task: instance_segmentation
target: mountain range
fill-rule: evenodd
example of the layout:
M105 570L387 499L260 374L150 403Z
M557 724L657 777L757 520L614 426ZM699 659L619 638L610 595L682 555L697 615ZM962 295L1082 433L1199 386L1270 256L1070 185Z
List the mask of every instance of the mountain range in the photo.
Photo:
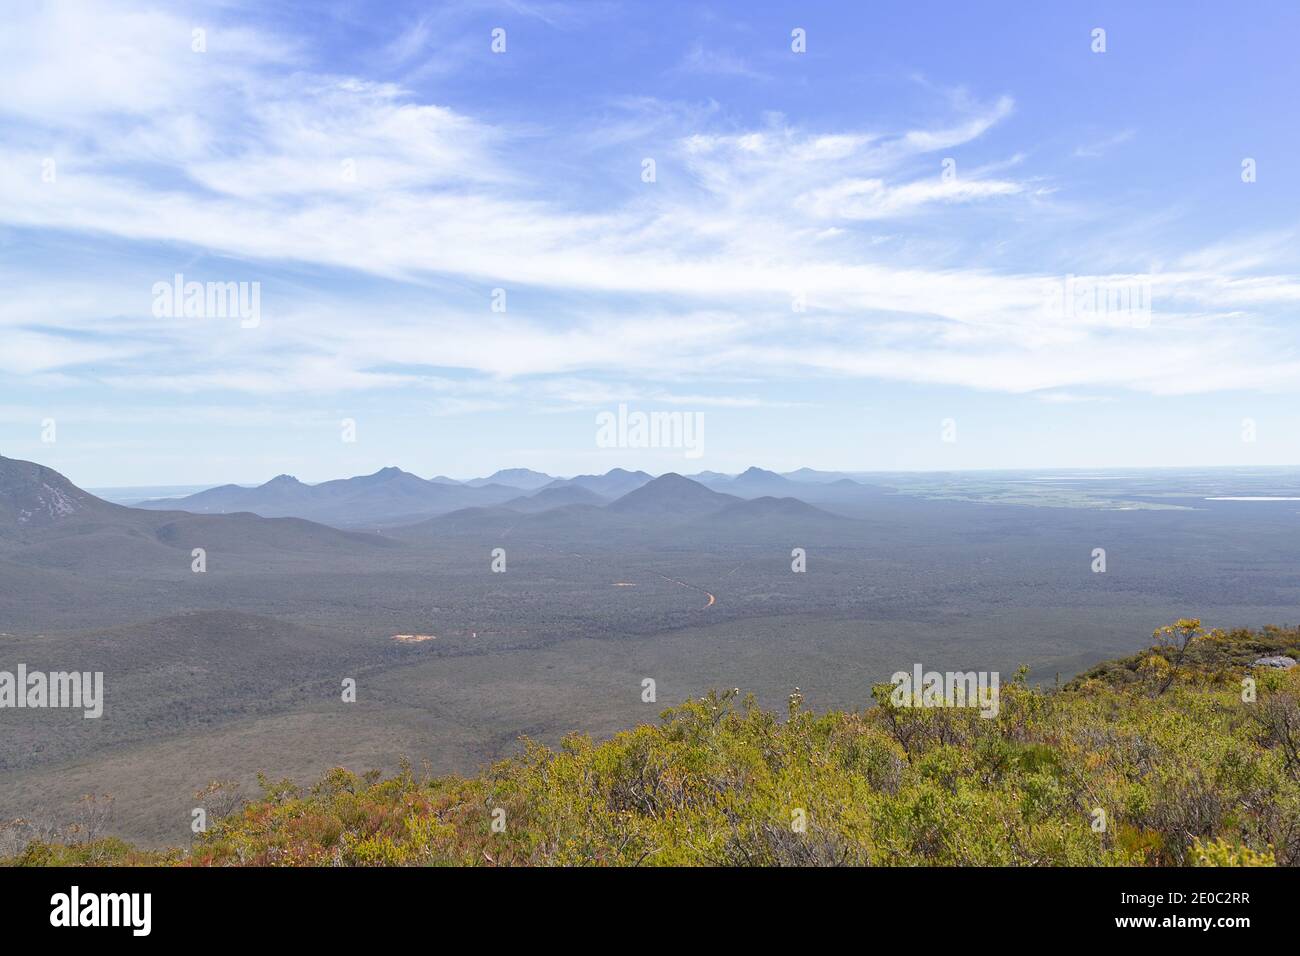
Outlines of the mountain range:
M440 601L459 600L446 586L449 560L459 571L464 555L509 541L521 553L552 556L572 553L598 567L589 554L638 555L664 549L700 554L714 547L758 547L786 554L791 543L866 541L869 523L824 510L791 496L742 497L674 473L657 476L617 469L602 475L554 478L532 491L490 481L476 486L427 480L392 467L370 475L312 485L281 475L256 488L221 486L190 496L133 508L98 498L47 466L0 456L0 629L88 627L174 613L183 609L236 609L281 614L288 608L314 621L319 608L354 604L356 574L373 574L383 599L371 595L365 620L420 598L429 582L429 561L439 562ZM745 480L727 479L738 493L785 481L781 476L750 475ZM191 574L201 552L212 574ZM586 586L574 598L584 605L592 599ZM818 486L792 483L802 492ZM483 586L474 579L466 593Z
M175 551L200 547L245 554L332 553L393 546L455 534L501 534L515 528L540 534L591 532L648 537L687 525L721 533L790 524L828 528L847 522L843 512L834 514L812 502L834 502L851 492L869 498L880 491L851 481L802 482L754 467L737 476L707 475L705 482L673 473L657 476L616 468L604 474L559 478L523 469L507 470L472 482L422 478L392 466L368 475L310 485L284 474L254 488L227 484L181 498L146 501L134 508L112 503L87 492L52 468L0 456L0 556L20 557L24 566L83 571L109 564L122 568L175 562ZM532 488L501 484L498 478L518 481Z
M706 471L693 476L665 475L657 479L645 472L615 468L605 473L562 478L523 468L504 469L488 476L460 482L440 476L429 480L395 467L386 467L372 474L308 485L289 475L278 476L259 486L223 485L184 497L139 501L137 508L211 515L246 512L266 517L296 517L340 528L393 528L471 508L497 508L524 513L536 513L567 506L609 507L616 514L663 512L696 515L720 508L734 500L769 497L798 499L815 505L849 505L883 491L837 474L804 469L785 475L753 467L735 476ZM651 496L632 497L635 492L664 479L671 479Z
M268 517L246 512L221 515L198 514L174 508L166 510L133 508L110 503L78 487L60 473L41 464L0 457L0 556L18 561L27 570L44 567L83 571L97 565L128 567L138 563L151 563L166 551L217 548L236 553L302 551L392 546L382 538L343 530L295 517ZM287 483L277 479L266 485L268 497L286 493Z

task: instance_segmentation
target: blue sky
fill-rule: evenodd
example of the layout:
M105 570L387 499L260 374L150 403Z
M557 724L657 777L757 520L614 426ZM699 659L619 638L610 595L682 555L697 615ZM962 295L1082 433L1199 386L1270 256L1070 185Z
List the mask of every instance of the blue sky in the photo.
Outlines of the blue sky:
M1293 3L869 3L594 3L199 4L63 3L13 6L0 51L0 453L49 463L85 486L253 482L287 471L311 482L396 464L420 474L468 477L515 465L568 474L621 466L666 470L820 467L853 470L1300 464L1300 269L1295 238L1300 207L1299 10ZM598 448L595 417L620 406L703 416L703 456L687 460L680 449ZM257 323L223 315L156 314L156 287L179 273L189 282L258 284ZM1063 289L1135 296L1149 311L1058 307ZM356 442L341 441L343 419L356 421ZM805 30L806 53L792 51L792 30Z

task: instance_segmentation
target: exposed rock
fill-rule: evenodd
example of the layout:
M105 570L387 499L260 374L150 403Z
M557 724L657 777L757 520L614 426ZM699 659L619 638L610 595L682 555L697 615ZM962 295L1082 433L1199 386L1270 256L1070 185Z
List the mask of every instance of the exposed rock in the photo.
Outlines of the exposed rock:
M1280 655L1272 656L1262 657L1254 661L1252 666L1257 667L1267 667L1281 669L1289 669L1297 666L1297 661L1289 656Z

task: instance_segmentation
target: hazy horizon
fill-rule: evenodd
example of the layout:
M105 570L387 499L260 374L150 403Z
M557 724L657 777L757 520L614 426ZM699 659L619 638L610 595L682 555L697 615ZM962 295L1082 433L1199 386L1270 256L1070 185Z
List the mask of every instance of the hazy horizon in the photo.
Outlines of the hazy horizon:
M835 469L801 466L813 471L851 476L870 476L944 474L1030 474L1060 472L1079 472L1068 477L1074 480L1083 480L1089 472L1098 473L1099 478L1123 477L1117 472L1235 472L1300 471L1300 465L1275 465L1105 466L1086 468L1042 466L1022 468L908 469L884 470L862 469ZM342 478L365 476L387 468L397 468L425 479L445 477L462 483L488 477L499 472L520 469L535 471L557 479L569 479L581 474L601 474L620 468L629 471L646 471L656 478L666 474L678 474L686 477L713 469L672 468L660 472L617 465L596 472L578 473L555 473L522 465L504 465L487 473L458 476L439 473L420 474L393 462L368 472L340 474L308 479L298 475L289 475L306 484L315 484ZM230 484L256 488L280 475L272 475L260 479L239 481L116 485L95 485L78 482L88 492L169 488L201 489ZM756 464L749 466L784 475L800 469L779 470ZM735 476L744 470L718 473Z
M651 471L817 468L890 472L1287 465L1300 459L1299 178L1288 173L1300 136L1278 99L1260 94L1259 63L1275 89L1297 86L1300 64L1289 53L1300 9L1263 4L1244 16L1168 3L1028 7L1007 18L938 2L865 9L849 3L718 10L694 4L396 3L361 14L350 5L68 2L18 7L0 39L0 83L24 93L0 102L0 278L14 291L0 308L0 447L97 487L225 483L288 472L312 480L370 472L395 461L417 474L484 475L507 463L565 475L607 470L595 423L602 413L681 414L701 426L689 454L619 445L618 465Z

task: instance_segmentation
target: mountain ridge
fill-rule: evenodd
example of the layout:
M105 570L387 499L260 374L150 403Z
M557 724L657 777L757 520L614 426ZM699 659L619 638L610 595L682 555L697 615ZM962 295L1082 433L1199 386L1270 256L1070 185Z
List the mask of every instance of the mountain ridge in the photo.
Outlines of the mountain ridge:
M519 512L538 513L550 507L578 504L607 507L634 492L670 477L735 499L795 498L815 505L853 499L870 492L868 488L832 473L819 473L816 481L800 482L754 465L735 475L704 471L691 478L672 471L656 477L644 471L615 467L602 474L585 474L562 478L525 468L505 468L486 476L459 482L440 476L428 480L392 465L369 474L308 484L283 473L258 486L222 485L187 496L142 500L134 506L149 510L178 510L201 514L223 514L244 511L267 517L297 517L341 528L395 528L467 509L505 507ZM722 503L678 486L685 497L675 503L686 514L701 514ZM614 507L612 513L655 510L646 495ZM671 510L671 502L664 497L659 511ZM662 483L653 494L664 494Z

